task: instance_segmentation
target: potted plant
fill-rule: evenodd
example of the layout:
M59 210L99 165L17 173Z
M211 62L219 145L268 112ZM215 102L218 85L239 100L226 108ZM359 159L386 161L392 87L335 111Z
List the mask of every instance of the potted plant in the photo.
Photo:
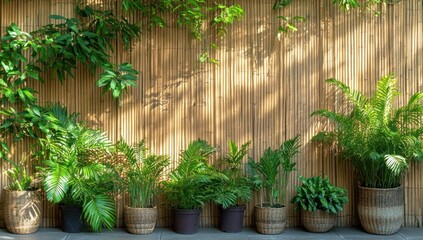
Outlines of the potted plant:
M198 227L199 217L201 209L205 203L211 200L215 190L216 182L220 180L224 176L216 171L208 162L209 156L217 150L205 141L200 139L190 143L187 149L181 152L179 165L170 172L168 181L162 182L162 186L163 192L172 209L173 221L173 228L176 233L191 234L198 232Z
M336 222L336 215L343 210L343 206L349 201L345 189L332 185L327 177L323 179L321 176L317 176L306 178L299 176L299 178L303 185L295 187L297 195L292 198L291 203L295 203L296 210L301 212L301 221L306 230L312 232L326 232L332 229Z
M13 167L5 172L9 180L9 184L3 190L3 210L5 226L10 233L21 234L29 234L37 231L41 222L42 205L41 201L40 190L34 186L34 180L32 176L28 174L25 164L26 162L26 156L24 155L21 162L17 164L12 162Z
M337 145L343 157L352 163L358 180L358 215L364 230L370 233L389 235L398 231L403 221L404 210L403 189L401 181L412 160L421 160L423 156L423 149L421 138L423 133L422 122L423 107L422 103L423 93L417 93L411 96L408 102L405 106L395 109L392 102L399 94L393 74L380 78L377 85L377 89L371 98L366 97L363 93L351 89L340 81L331 78L326 82L338 88L347 98L348 113L339 113L326 110L318 110L312 115L325 117L336 124L334 131L320 132L313 139L328 142L332 142Z
M120 182L129 195L130 200L129 205L125 206L124 215L125 224L128 232L135 234L148 234L153 232L157 219L158 214L155 202L158 189L158 180L164 168L168 166L170 157L150 154L144 140L133 145L130 145L122 139L116 143L116 149L118 157L123 156L126 160L118 162L121 168L122 168Z
M76 115L67 116L67 110L56 105L55 110L56 118L60 120L60 124L61 130L56 131L41 141L45 158L39 172L42 173L44 189L46 194L47 200L59 204L62 215L63 230L66 232L77 232L81 231L82 225L82 218L86 221L93 231L101 231L103 225L111 230L114 225L116 217L114 200L110 193L113 192L116 173L110 165L105 163L105 159L110 157L110 152L112 145L104 132L86 127L82 124L76 122Z
M243 227L243 223L245 207L244 203L249 201L252 196L252 186L242 166L242 161L247 153L248 152L251 141L244 143L239 147L232 141L228 142L229 151L227 156L222 159L223 168L220 172L227 177L226 179L222 178L222 181L217 183L216 191L213 197L214 202L219 205L220 215L220 230L226 232L241 232Z
M286 191L290 174L295 168L296 164L293 160L293 158L299 151L300 146L299 142L300 138L298 136L285 142L278 148L273 150L269 148L264 151L263 155L257 163L252 159L250 159L249 164L252 174L251 178L257 189L261 189L260 196L261 200L260 203L255 206L255 211L256 227L258 232L264 234L279 234L284 230L286 223L286 214L285 205Z

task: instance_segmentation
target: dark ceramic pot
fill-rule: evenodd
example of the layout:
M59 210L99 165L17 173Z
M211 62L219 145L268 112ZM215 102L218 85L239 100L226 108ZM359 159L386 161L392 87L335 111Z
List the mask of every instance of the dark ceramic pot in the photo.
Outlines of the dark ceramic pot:
M193 234L198 232L199 218L199 214L200 216L201 209L172 209L173 219L173 229L176 233L187 234Z
M220 211L220 230L224 232L232 233L241 232L243 228L243 222L244 216L245 206L240 206L236 207L230 207L225 209L221 207L219 207Z
M76 233L81 232L83 227L82 216L82 208L78 207L71 206L65 206L61 205L60 207L62 219L63 231L69 233Z

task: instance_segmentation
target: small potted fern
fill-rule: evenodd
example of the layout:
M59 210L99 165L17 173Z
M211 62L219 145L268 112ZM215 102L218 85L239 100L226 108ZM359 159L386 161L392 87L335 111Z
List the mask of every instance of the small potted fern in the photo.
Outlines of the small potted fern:
M336 215L343 210L343 206L349 201L345 189L332 185L327 177L323 178L320 176L316 176L309 178L299 177L303 185L295 187L297 195L292 198L291 203L294 203L297 211L301 211L301 221L306 230L312 232L326 232L333 228L336 222Z
M169 156L155 155L149 153L144 140L143 140L131 146L123 139L116 143L117 158L124 157L125 161L119 161L122 169L121 174L122 174L121 183L125 190L128 192L130 200L129 205L125 206L124 215L125 224L128 232L134 234L148 234L153 232L157 219L156 197L158 190L158 181L163 170L169 163Z
M248 163L251 171L251 179L256 188L260 190L260 196L261 202L255 206L255 215L257 231L262 234L279 234L285 229L286 221L286 212L285 205L286 191L288 184L290 173L295 170L296 162L292 161L294 157L299 151L300 146L299 141L299 136L297 136L284 142L279 148L275 149L267 148L258 162L255 162L251 157Z
M242 166L242 161L248 152L251 141L244 143L239 147L232 141L228 141L229 152L221 161L223 168L220 172L228 178L224 178L219 182L213 197L214 202L219 205L220 215L220 230L226 232L241 232L243 227L243 223L245 207L245 203L251 199L253 187L245 173L245 171Z

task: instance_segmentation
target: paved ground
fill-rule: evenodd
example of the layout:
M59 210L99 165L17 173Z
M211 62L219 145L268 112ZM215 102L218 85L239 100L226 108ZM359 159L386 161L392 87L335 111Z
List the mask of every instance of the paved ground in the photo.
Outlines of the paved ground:
M106 231L102 233L96 233L88 232L73 234L64 233L60 229L50 228L41 228L35 234L25 235L16 235L8 233L5 229L0 229L0 240L6 239L11 240L83 240L141 240L189 240L193 239L208 240L266 240L289 239L324 240L330 240L343 239L347 240L362 239L401 240L405 239L412 240L423 239L423 228L403 228L396 234L389 236L381 236L368 234L357 228L336 228L327 233L311 233L307 232L303 229L297 228L286 228L283 233L276 235L263 235L256 233L254 229L245 229L240 233L225 233L213 228L201 228L198 233L190 235L183 235L174 233L170 229L160 228L155 230L152 234L146 235L133 235L128 233L123 229L116 229L112 232Z

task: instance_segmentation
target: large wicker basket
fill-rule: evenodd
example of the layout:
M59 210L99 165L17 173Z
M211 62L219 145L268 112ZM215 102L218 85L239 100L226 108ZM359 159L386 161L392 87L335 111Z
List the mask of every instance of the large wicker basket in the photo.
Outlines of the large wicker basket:
M326 212L318 209L316 212L306 211L302 209L301 210L301 220L303 225L306 229L307 231L312 232L316 232L320 233L322 232L326 232L332 229L334 226L336 222L336 214Z
M40 191L12 191L7 189L3 189L3 195L4 219L6 228L12 233L19 234L29 234L37 231L41 222L42 205L41 200Z
M157 219L158 214L157 212L157 208L132 208L128 206L125 206L124 218L126 227L128 232L134 234L149 234L153 232Z
M255 208L255 212L256 228L259 233L264 234L277 234L281 233L285 229L286 223L286 211L285 207L277 208L263 207L256 205Z
M367 188L359 186L357 208L358 206L358 214L361 224L366 232L374 234L389 235L396 233L400 228L403 222L404 216L404 194L402 186L395 188L384 189L378 188Z

